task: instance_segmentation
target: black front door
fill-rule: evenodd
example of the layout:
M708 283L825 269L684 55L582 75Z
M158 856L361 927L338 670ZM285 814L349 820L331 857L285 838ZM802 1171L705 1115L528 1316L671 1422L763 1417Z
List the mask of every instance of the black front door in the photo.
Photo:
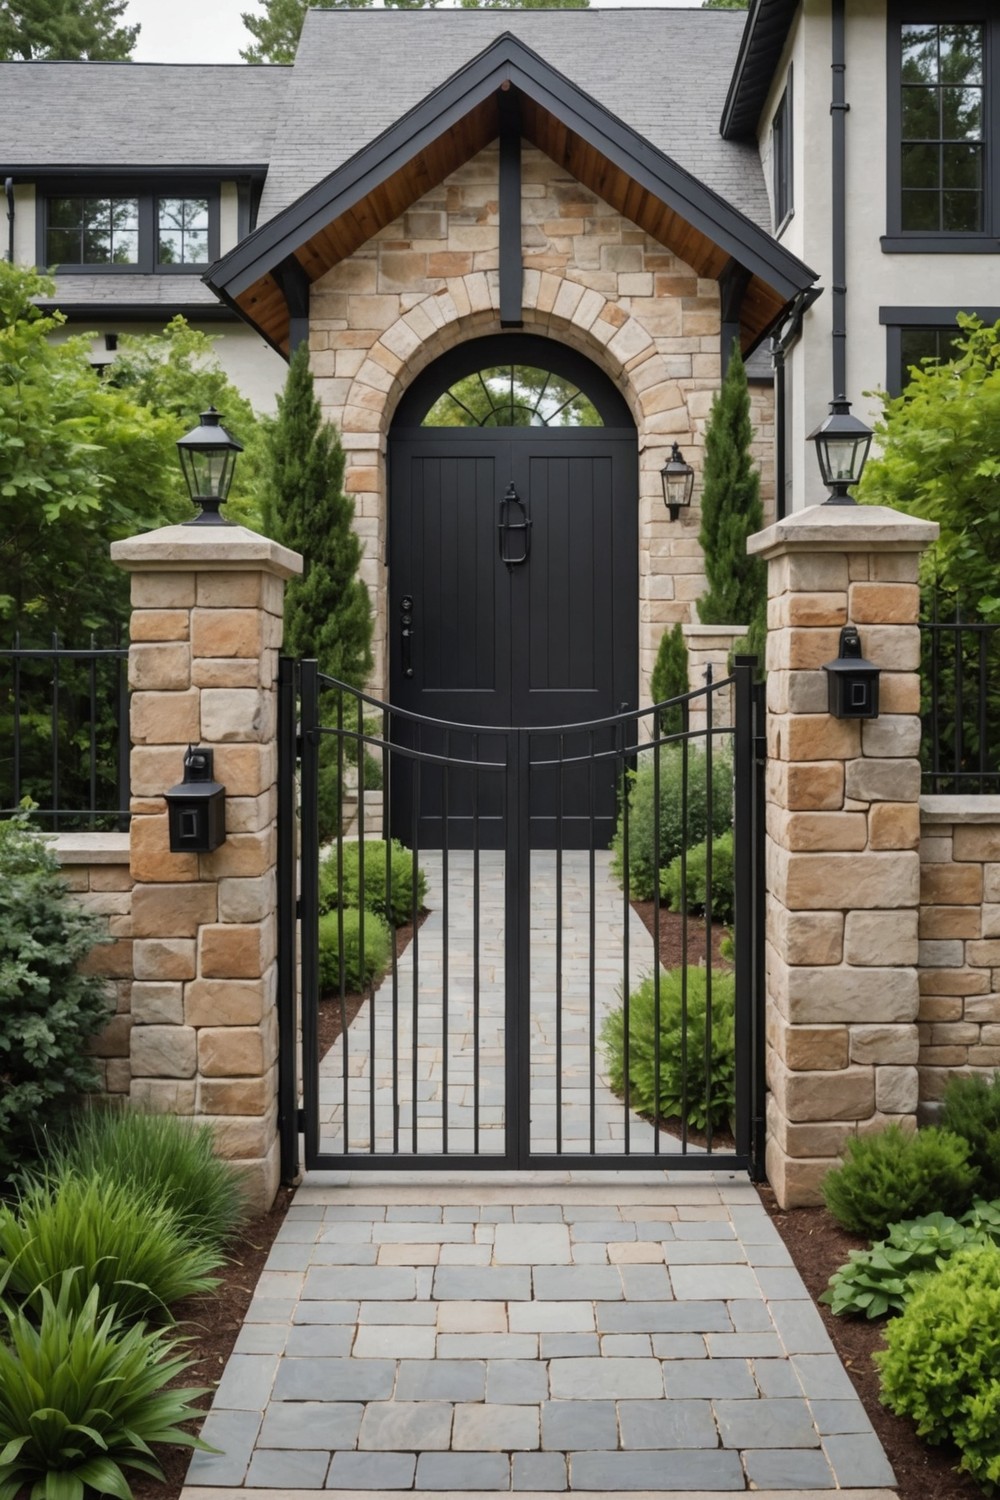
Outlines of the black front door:
M490 728L582 725L636 706L638 502L635 432L619 428L489 428L468 430L414 429L393 436L390 465L390 676L392 704L416 716L400 733L424 759L409 775L397 773L389 792L393 834L426 847L502 847L506 806L504 777L497 771L476 772L454 761L498 765L515 753L513 736L488 734ZM613 830L616 808L613 762L602 769L600 751L614 748L616 729L531 735L531 840L534 847L606 846ZM445 728L441 725L482 726L483 732Z

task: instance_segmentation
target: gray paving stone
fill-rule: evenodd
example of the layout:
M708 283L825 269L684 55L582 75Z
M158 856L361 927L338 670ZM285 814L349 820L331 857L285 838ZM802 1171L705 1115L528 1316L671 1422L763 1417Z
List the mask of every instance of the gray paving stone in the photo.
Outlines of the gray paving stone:
M600 1343L597 1334L570 1333L568 1334L540 1334L540 1357L542 1361L556 1358L597 1357L600 1353Z
M758 1332L774 1333L774 1329L767 1303L762 1300L736 1300L729 1303L729 1310L734 1329L737 1333Z
M564 1491L567 1487L567 1465L565 1455L558 1453L535 1453L517 1452L512 1455L512 1490L517 1491Z
M754 1376L762 1395L768 1397L802 1397L802 1388L794 1369L785 1359L758 1359L753 1362Z
M422 1205L407 1204L405 1205L390 1205L386 1208L384 1217L386 1222L395 1222L400 1221L414 1223L418 1222L431 1223L441 1223L447 1216L442 1207L430 1204Z
M319 1216L327 1223L350 1221L364 1221L377 1222L385 1219L387 1212L385 1205L345 1204L332 1204L321 1210Z
M330 1462L330 1452L284 1450L276 1452L258 1448L254 1453L244 1484L249 1487L288 1489L323 1489Z
M672 1360L664 1364L663 1375L666 1394L671 1399L687 1397L708 1398L756 1398L757 1389L746 1359L716 1359L700 1358Z
M577 1243L572 1246L572 1260L574 1265L600 1265L605 1266L609 1263L608 1252L608 1244L600 1242L586 1243Z
M481 1333L442 1333L437 1336L437 1354L439 1358L450 1359L530 1360L538 1356L538 1336L534 1334L496 1333Z
M417 1460L413 1453L365 1452L335 1452L333 1457L325 1487L335 1489L409 1489L412 1485Z
M434 1357L437 1335L434 1326L414 1325L369 1324L359 1326L352 1351L354 1359L430 1359Z
M622 1450L717 1448L718 1436L710 1402L694 1400L661 1400L655 1401L621 1401L618 1406Z
M731 1241L736 1237L733 1225L727 1220L678 1220L673 1224L675 1239L703 1242L708 1241Z
M577 1221L572 1224L572 1237L574 1242L624 1242L635 1241L637 1237L635 1221L612 1220L603 1222L599 1221Z
M449 1449L451 1437L453 1408L451 1403L388 1401L370 1403L365 1407L357 1443L359 1450L413 1451Z
M407 1267L346 1267L333 1269L317 1268L307 1273L302 1297L307 1300L409 1300L416 1296L416 1279L414 1270Z
M599 1332L700 1333L728 1332L732 1326L724 1302L695 1301L687 1303L669 1302L657 1302L605 1303L598 1301L596 1305L597 1324Z
M372 1227L372 1240L375 1245L388 1244L423 1244L472 1243L474 1226L470 1223L458 1224L403 1222L386 1223Z
M278 1401L362 1401L386 1399L392 1395L396 1367L393 1361L308 1358L285 1358L281 1362L273 1387L273 1400Z
M716 1399L713 1403L723 1446L736 1449L763 1448L773 1449L814 1448L819 1446L819 1438L805 1399L761 1398L753 1400Z
M573 1489L596 1491L638 1490L643 1491L744 1490L743 1470L737 1453L720 1450L701 1450L646 1451L637 1453L617 1452L570 1453L570 1480Z
M336 1222L323 1230L319 1238L318 1244L332 1244L345 1245L371 1243L374 1225L372 1219L356 1220Z
M763 1207L733 1204L730 1208L730 1217L736 1232L745 1243L781 1243L780 1234Z
M759 1298L760 1292L753 1273L748 1267L734 1265L692 1266L670 1265L669 1272L675 1295L679 1299L726 1299Z
M618 1446L618 1430L615 1403L610 1400L570 1400L566 1401L546 1401L541 1408L541 1441L543 1449L566 1452L594 1449L615 1451Z
M533 1450L539 1447L539 1411L537 1405L508 1405L491 1403L456 1404L452 1440L452 1451L492 1451Z
M834 1435L872 1432L872 1425L860 1401L856 1398L852 1400L829 1400L815 1399L809 1402L814 1421L821 1435Z
M246 1324L240 1331L233 1348L233 1354L258 1354L281 1353L285 1346L285 1342L289 1334L289 1328L284 1325L260 1324Z
M672 1287L669 1273L666 1266L661 1264L638 1265L622 1264L618 1268L622 1281L625 1298L631 1301L657 1301L670 1300L672 1296Z
M534 1271L534 1293L537 1300L554 1300L566 1302L585 1300L594 1301L614 1301L623 1298L622 1282L617 1268L596 1266L573 1266L569 1267L541 1267Z
M327 1323L331 1324L342 1323L354 1324L358 1321L359 1305L358 1301L319 1301L310 1303L300 1302L295 1306L292 1322L296 1324Z
M480 1222L485 1223L510 1223L513 1219L512 1205L494 1204L487 1203L482 1206L479 1214Z
M704 1340L699 1334L653 1334L651 1338L653 1356L662 1360L707 1359L707 1351Z
M661 1363L652 1359L584 1359L551 1360L549 1368L551 1397L556 1400L617 1399L659 1398L664 1393Z
M355 1447L364 1407L357 1402L291 1402L270 1404L265 1412L259 1440L262 1449L325 1449L328 1453L335 1449L351 1449Z
M278 1354L260 1355L232 1355L228 1361L214 1396L213 1405L214 1409L262 1411L268 1402L279 1361Z
M421 1453L417 1466L416 1489L432 1491L507 1490L510 1484L510 1460L505 1454L484 1452L470 1453Z
M559 1204L535 1204L533 1205L515 1205L513 1209L514 1223L563 1223L563 1214Z
M245 1318L245 1323L287 1324L292 1318L293 1312L298 1304L294 1298L255 1297L252 1299Z
M582 1202L563 1205L562 1216L567 1223L575 1225L585 1223L608 1223L615 1220L615 1213L606 1205Z
M354 1328L346 1324L313 1324L294 1327L288 1330L285 1351L288 1356L329 1357L345 1356L350 1354L354 1337Z
M775 1300L770 1303L770 1313L785 1350L790 1354L823 1354L832 1352L832 1345L820 1315L813 1303L797 1300Z
M541 1360L491 1360L487 1361L486 1386L486 1403L515 1404L537 1404L546 1400L548 1393L548 1372Z
M757 1266L756 1273L763 1294L766 1298L808 1300L809 1294L797 1270L766 1266Z
M839 1488L893 1486L896 1478L875 1433L857 1433L852 1435L826 1437L822 1444L834 1473Z
M314 1246L311 1257L311 1265L319 1267L342 1266L375 1266L378 1256L378 1248L371 1244L352 1244L344 1245L333 1243L325 1243Z
M508 1310L508 1325L511 1332L589 1332L595 1328L594 1304L589 1301L565 1302L533 1302L513 1303Z
M356 1320L360 1324L387 1324L395 1326L414 1325L432 1325L436 1323L437 1313L436 1307L426 1301L398 1302L387 1301L383 1302L361 1302Z
M438 1266L433 1279L433 1297L439 1300L529 1301L532 1294L530 1268L519 1266L512 1267Z
M221 1451L215 1454L196 1450L192 1455L185 1482L193 1486L240 1486L249 1467L260 1424L260 1413L247 1410L222 1411L213 1409L205 1419L201 1434L205 1442Z
M645 1334L633 1333L629 1334L614 1334L604 1335L601 1339L601 1354L607 1357L649 1357L652 1352L650 1335Z
M669 1265L697 1265L702 1266L720 1264L745 1264L747 1258L743 1245L737 1241L722 1241L701 1243L688 1241L678 1242L666 1241L663 1246L665 1262Z
M821 1451L787 1450L751 1450L743 1452L743 1462L749 1483L759 1490L775 1490L786 1489L798 1491L835 1488L835 1479Z
M268 1271L300 1271L308 1268L314 1246L310 1243L296 1243L274 1244L267 1258L264 1269Z
M519 1224L497 1224L494 1240L493 1262L498 1265L571 1265L570 1235L568 1227L562 1224Z
M483 1400L485 1396L486 1365L483 1360L452 1361L438 1360L412 1361L400 1361L395 1393L396 1400L470 1402Z
M791 1363L797 1374L806 1397L811 1400L815 1398L820 1399L857 1400L856 1392L839 1359L834 1355L803 1355L791 1355Z
M776 1334L757 1333L739 1334L709 1333L706 1337L710 1356L720 1358L748 1357L753 1358L781 1358L784 1352Z

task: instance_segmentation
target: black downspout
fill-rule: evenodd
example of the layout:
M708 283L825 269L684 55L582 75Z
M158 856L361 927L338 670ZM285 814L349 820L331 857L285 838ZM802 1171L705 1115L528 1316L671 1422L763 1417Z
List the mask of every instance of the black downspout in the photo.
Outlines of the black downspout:
M786 379L785 350L780 338L773 338L772 351L775 374L775 520L780 521L786 517L785 490L787 479L787 467L786 448L787 442L786 419Z
M10 264L14 264L14 226L15 216L14 193L14 186L12 177L6 177L4 185L4 190L7 202L8 236L8 251L7 258Z
M830 108L832 119L832 321L833 397L845 397L847 391L846 320L847 274L846 177L846 114L850 107L846 101L846 43L845 0L832 0L832 99Z

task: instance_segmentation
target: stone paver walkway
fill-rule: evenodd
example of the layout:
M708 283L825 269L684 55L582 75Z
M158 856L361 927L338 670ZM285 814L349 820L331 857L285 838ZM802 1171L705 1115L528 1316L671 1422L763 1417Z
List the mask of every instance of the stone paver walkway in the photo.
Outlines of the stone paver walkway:
M841 1488L861 1500L890 1500L892 1472L806 1291L752 1186L738 1179L633 1173L484 1175L474 1183L455 1174L309 1174L268 1261L203 1433L223 1454L193 1456L185 1498L203 1500L245 1488L287 1495L324 1488L346 1494L551 1494L572 1489L605 1495L703 1495L752 1489L789 1498Z

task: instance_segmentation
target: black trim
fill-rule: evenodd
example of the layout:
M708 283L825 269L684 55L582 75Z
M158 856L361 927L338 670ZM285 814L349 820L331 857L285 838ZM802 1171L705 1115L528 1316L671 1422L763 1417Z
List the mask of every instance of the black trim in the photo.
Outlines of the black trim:
M49 266L54 274L115 276L126 275L204 276L206 262L161 265L156 258L157 233L155 203L165 197L200 197L208 202L208 266L216 261L220 253L220 215L221 195L219 183L196 179L187 174L182 178L162 179L164 187L151 190L147 182L134 176L110 178L103 174L91 180L52 178L36 196L36 259L39 266ZM130 263L49 263L47 253L48 202L57 197L100 199L130 197L138 202L138 260Z
M141 181L172 179L203 183L246 178L264 181L268 170L268 163L217 164L201 164L193 166L188 162L171 165L148 165L140 163L127 166L110 166L104 162L52 164L41 166L33 162L26 165L16 164L6 167L5 171L28 182L48 182L53 179L68 181L78 185L71 190L80 193L79 182L97 180L102 182Z
M779 238L794 215L794 140L793 117L793 67L789 64L786 86L772 117L771 126L773 214L775 225L775 237Z
M740 315L745 295L750 279L750 273L735 261L731 259L721 273L719 279L721 326L720 324L720 348L721 374L724 379L732 356L733 342L740 342L741 322Z
M499 304L501 326L518 328L523 324L523 261L521 223L521 144L519 100L516 91L505 89L500 93L499 192Z
M293 256L289 256L272 273L282 292L289 315L289 355L293 354L300 343L309 341L310 282L307 274L299 261Z
M422 435L467 441L479 431L495 436L499 429L439 428L422 428L420 424L436 399L457 381L490 365L511 362L543 368L572 381L593 404L604 422L604 428L536 429L549 435L566 431L578 436L592 431L599 435L607 429L635 429L634 419L623 396L607 375L586 356L555 339L533 334L510 332L473 339L459 345L437 358L418 375L403 395L392 421L393 433L403 429L415 429Z
M717 244L788 301L815 280L817 275L754 223L600 105L511 34L505 33L375 140L221 259L203 278L215 291L236 298L320 229L336 219L495 93L505 81L525 93L651 194L675 208L689 224Z
M831 54L832 94L830 107L832 139L831 143L832 295L832 397L843 396L847 389L847 156L846 117L850 107L846 100L846 19L845 0L831 0Z
M890 234L880 237L880 245L883 253L924 254L945 253L967 255L1000 254L1000 238L980 234L965 236L950 234L932 235L915 233L903 235Z
M975 313L988 326L1000 321L1000 307L908 307L880 307L879 312L879 323L886 328L886 391L892 397L898 396L904 388L903 373L902 338L904 331L917 328L959 331L957 317L959 312Z
M798 6L798 0L752 0L720 124L720 132L725 139L743 139L754 135L763 109Z
M117 302L111 299L97 303L66 303L57 298L39 300L36 304L42 311L60 311L69 322L105 322L112 319L117 323L124 321L161 321L164 326L179 313L192 322L242 321L235 310L217 303L186 303L174 301L167 303L131 303Z

